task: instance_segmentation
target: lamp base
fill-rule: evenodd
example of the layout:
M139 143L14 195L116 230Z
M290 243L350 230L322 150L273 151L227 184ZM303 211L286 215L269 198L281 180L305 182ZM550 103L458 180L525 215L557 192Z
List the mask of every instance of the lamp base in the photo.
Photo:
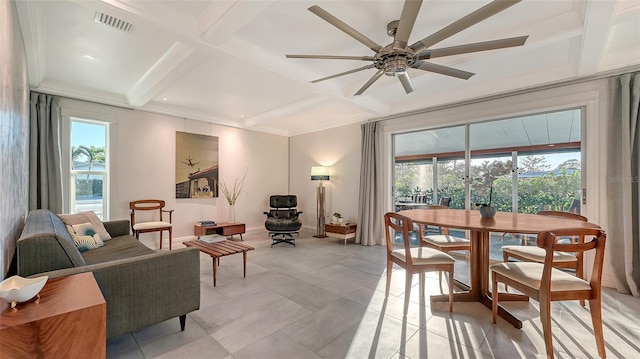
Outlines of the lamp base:
M329 236L325 235L313 235L313 237L318 238L326 238Z

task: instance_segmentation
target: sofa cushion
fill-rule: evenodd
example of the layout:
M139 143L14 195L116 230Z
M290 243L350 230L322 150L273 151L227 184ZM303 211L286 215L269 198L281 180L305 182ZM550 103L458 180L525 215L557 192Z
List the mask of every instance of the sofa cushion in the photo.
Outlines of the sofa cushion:
M86 211L73 214L58 214L58 215L66 225L76 225L85 223L90 222L102 241L111 239L110 235L104 226L102 222L93 211Z
M71 236L76 246L80 252L84 252L88 250L93 249L104 246L104 243L90 222L72 225L66 225L67 230Z
M147 247L130 235L125 235L123 236L115 237L106 242L104 246L88 251L82 253L82 257L87 264L94 264L107 262L120 259L131 258L143 255L155 253L155 251Z

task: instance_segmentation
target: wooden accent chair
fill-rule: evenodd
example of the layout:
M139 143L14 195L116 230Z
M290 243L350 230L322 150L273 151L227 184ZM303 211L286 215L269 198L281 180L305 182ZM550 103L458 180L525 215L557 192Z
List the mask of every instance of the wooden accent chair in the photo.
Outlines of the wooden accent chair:
M429 230L425 225L419 225L420 246L425 247L430 247L446 253L452 251L463 250L470 251L471 246L469 239L450 235L449 232L449 228L445 227L439 227L441 234L429 234L425 235L425 232ZM433 205L428 207L428 209L449 209L449 207L441 205ZM441 272L439 278L441 282Z
M526 261L544 263L546 253L544 249L536 246L506 245L502 247L503 255L503 261L507 262L512 258L522 261ZM584 278L583 267L583 253L570 253L557 251L553 253L553 266L556 268L573 269L577 277ZM586 222L588 218L574 213L558 211L538 211L538 215L575 219ZM571 243L584 243L584 236L571 236ZM583 307L585 304L585 300L579 301Z
M447 254L431 248L423 247L410 247L409 236L410 232L413 231L413 221L409 218L393 212L389 212L384 215L385 223L387 259L387 270L385 297L388 297L389 293L392 272L394 263L405 269L406 274L405 285L405 297L403 314L407 314L411 289L412 276L416 273L421 273L420 280L424 284L424 273L434 271L447 271L449 274L449 311L451 312L453 308L453 284L454 266L455 260ZM403 248L394 250L391 231L393 228L394 232L401 232L403 240Z
M599 357L606 358L601 312L601 280L606 237L604 231L597 229L566 229L539 233L537 237L537 246L545 250L545 258L543 263L531 262L515 262L494 264L490 268L492 283L492 298L493 324L497 322L499 296L498 291L498 283L500 282L515 288L526 295L540 303L540 313L547 357L553 358L550 305L551 301L576 300L588 300ZM553 264L554 252L559 251L581 253L595 249L593 268L589 281L572 275L555 268ZM594 237L588 243L558 243L556 238L565 236Z
M163 241L163 231L169 231L169 249L172 250L172 214L174 210L165 210L165 200L146 199L129 202L130 207L131 227L135 237L139 240L139 233L160 232L160 249L162 249ZM159 214L159 221L137 222L135 212L138 211L152 211L157 210ZM169 213L169 222L163 221L163 213Z

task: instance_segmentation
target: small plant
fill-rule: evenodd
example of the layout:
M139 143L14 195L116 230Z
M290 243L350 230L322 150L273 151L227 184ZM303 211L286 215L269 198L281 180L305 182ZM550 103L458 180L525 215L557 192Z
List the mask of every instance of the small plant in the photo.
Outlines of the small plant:
M336 212L333 214L333 217L337 218L335 219L337 220L343 217L342 216L340 213Z

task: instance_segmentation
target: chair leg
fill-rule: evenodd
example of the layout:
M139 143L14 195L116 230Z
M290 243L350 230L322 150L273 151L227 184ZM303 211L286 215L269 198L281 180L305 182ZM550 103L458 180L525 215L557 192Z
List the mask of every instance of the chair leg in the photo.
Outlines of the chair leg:
M163 243L163 232L161 229L160 234L160 244L159 248L162 249Z
M599 356L602 358L606 357L605 345L604 341L602 320L601 313L601 300L598 298L596 299L589 300L589 307L591 314L593 327Z
M582 279L584 279L583 260L583 253L579 253L577 256L576 275L578 277ZM585 304L586 304L584 299L580 299L580 305L585 308Z
M393 264L391 260L387 260L387 273L386 284L385 297L388 297L389 295L391 278L392 268L393 268Z
M169 249L172 250L172 230L170 227L169 232Z
M509 254L504 252L503 250L503 262L508 262L509 256ZM504 282L505 292L508 292L508 285L505 283Z
M408 272L405 268L406 275L405 286L405 294L404 307L403 314L406 315L408 311L411 289L412 278L412 274L409 270Z
M454 277L454 267L452 264L449 270L449 311L452 312L453 310L453 297Z
M553 359L554 355L553 350L552 338L551 325L551 304L548 298L542 295L539 302L540 308L540 315L542 326L545 345L547 356L548 359Z
M492 278L492 320L493 324L497 324L498 304L498 285L497 276L495 272L491 272Z

